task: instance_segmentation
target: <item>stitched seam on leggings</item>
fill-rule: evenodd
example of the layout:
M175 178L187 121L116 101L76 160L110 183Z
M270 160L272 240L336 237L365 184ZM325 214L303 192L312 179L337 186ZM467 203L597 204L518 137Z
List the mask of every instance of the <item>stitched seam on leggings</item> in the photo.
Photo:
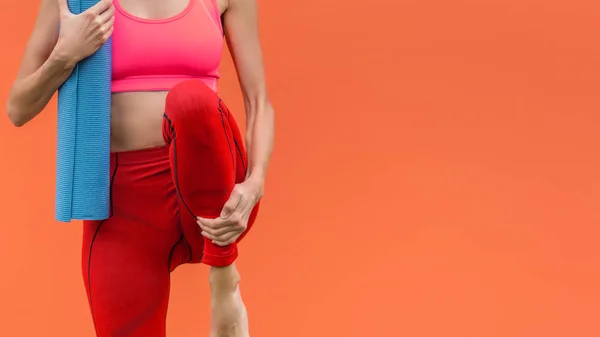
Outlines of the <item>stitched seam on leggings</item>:
M178 216L178 223L182 232L183 237L183 241L187 244L188 252L188 260L185 262L187 263L191 262L193 259L193 252L191 244L189 242L185 236L185 232L183 230L183 224L181 216L181 208L178 204L178 212L177 210Z
M98 226L94 234L90 243L90 247L88 259L88 276L87 274L88 281L89 295L90 309L94 326L97 334L97 332L96 319L94 310L93 299L91 279L91 265L93 246L94 242L99 231L102 226L105 222L107 220L103 220Z
M91 276L91 265L94 242L101 228L104 224L106 220L104 220L98 225L90 243L90 248L88 258L88 281L89 295L90 309L92 317L95 330L97 329L96 324L96 320L94 310L92 289ZM118 164L118 154L115 154L115 167L113 171L109 186L110 190L110 204L111 216L114 215L113 209L113 200L112 196L114 180L117 172Z
M177 134L173 133L172 143L174 148L173 155L174 166L173 171L174 181L176 189L178 195L185 207L193 218L195 219L196 217L189 207L188 207L186 202L185 201L185 200L181 194L179 184L178 176L178 172L177 165L178 167L177 156L177 152L176 135Z
M229 148L232 161L232 165L234 169L234 173L235 171L235 160L233 151L230 143L225 125L224 112L222 108L222 101L219 97L218 102L218 110L219 110L222 122L223 130L225 134L225 136Z
M172 247L169 253L168 260L168 268L169 272L171 270L171 266L172 258L174 251L178 245L182 242L184 238L184 234L182 233L180 237L177 241Z
M183 223L181 215L181 208L179 202L177 205L177 212L178 224L182 234L183 241L187 244L188 252L188 260L185 262L187 263L191 262L193 259L193 253L192 248L190 244L185 236L184 228L183 227Z
M237 149L237 151L239 155L240 160L241 160L243 168L244 168L244 172L247 173L247 167L245 162L244 159L242 151L238 143L234 137L234 142Z
M187 205L180 192L179 184L178 180L177 163L177 154L176 137L176 133L175 129L171 120L166 113L162 114L169 124L171 132L171 141L173 148L173 160L174 164L173 171L173 178L176 190L178 196L181 200L185 207L194 219L196 217L191 210Z
M176 144L173 142L173 156L174 166L173 171L175 188L178 196L181 200L185 207L192 215L195 220L195 217L191 211L186 205L184 200L179 191L178 180L176 176L177 174ZM185 234L183 230L183 226L181 216L181 210L179 205L177 210L178 216L179 225L183 234L183 238L188 245L189 258L187 262L190 262L193 258L193 252L191 246L185 237ZM171 141L172 143L175 138L176 134L173 124L171 120L165 112L163 116L167 121L172 134Z
M164 116L168 122L170 127L172 136L171 141L173 148L173 178L177 194L184 206L190 214L196 222L196 217L188 206L180 192L178 176L177 148L176 139L176 132L173 125L171 120L165 113ZM188 241L188 246L189 256L188 263L193 259L193 253L191 245ZM183 234L183 228L180 209L178 209L180 227ZM201 259L203 256L204 252L201 250Z
M247 167L244 158L243 153L239 144L235 138L234 136L233 139L233 140L238 152L240 159L242 163L243 169L244 167L244 172L247 173ZM230 118L231 114L227 114L227 119L230 125L231 125L231 123Z
M119 165L118 162L118 155L119 154L115 153L115 167L113 171L110 183L109 197L110 203L110 216L113 216L114 214L113 195L113 185L116 174L117 169Z
M179 186L178 171L177 151L176 134L173 127L173 136L172 140L173 144L173 158L174 164L173 171L174 181L177 193L182 202L184 206L192 217L195 222L197 218L188 206L180 192ZM188 242L190 257L190 261L191 261L193 254L191 247ZM203 247L200 258L202 259L204 254L204 247ZM182 222L181 218L179 222ZM182 230L183 233L183 227Z

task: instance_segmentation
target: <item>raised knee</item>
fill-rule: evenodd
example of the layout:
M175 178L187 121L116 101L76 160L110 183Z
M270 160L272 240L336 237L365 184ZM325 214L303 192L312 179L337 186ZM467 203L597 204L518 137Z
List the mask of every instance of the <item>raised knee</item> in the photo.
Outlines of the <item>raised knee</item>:
M199 127L204 127L208 133L211 129L211 125L220 125L222 122L220 99L213 91L200 80L185 80L174 86L169 92L166 97L165 110L163 122L163 138L168 146L173 138L176 129L180 132L187 132L184 130L192 128L197 132Z
M189 118L196 118L201 117L203 113L219 112L219 99L215 92L213 91L200 80L185 80L175 85L169 92L166 97L165 112L171 121L176 124L181 123L186 123Z

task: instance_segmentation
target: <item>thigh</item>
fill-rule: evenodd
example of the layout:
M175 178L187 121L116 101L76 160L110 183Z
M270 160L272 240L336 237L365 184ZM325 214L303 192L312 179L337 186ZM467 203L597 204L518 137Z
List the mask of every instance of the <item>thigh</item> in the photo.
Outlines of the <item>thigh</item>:
M167 97L163 130L165 141L169 146L169 153L173 178L178 193L189 213L194 216L211 217L217 217L234 187L236 180L236 142L228 116L223 109L220 98L200 81L185 81L172 88Z
M84 232L82 265L84 281L96 330L99 337L119 336L138 337L165 337L165 324L169 293L169 272L167 261L168 251L152 253L151 247L145 247L136 236L135 225L128 220L115 216L102 222L84 222ZM137 234L143 236L143 232Z
M111 204L112 216L106 221L83 221L82 272L98 337L126 336L131 337L164 337L166 316L169 294L169 275L173 256L182 238L176 194L171 180L166 149L159 149L116 154L112 157Z
M163 129L165 141L169 146L172 175L182 204L182 225L186 238L193 250L193 262L201 262L215 266L222 266L231 264L237 256L236 244L225 247L216 246L211 241L204 238L196 221L196 217L217 218L235 185L244 181L247 171L247 159L240 130L232 114L220 98L200 81L184 81L173 88L168 94ZM247 228L252 226L258 211L258 204L254 209Z

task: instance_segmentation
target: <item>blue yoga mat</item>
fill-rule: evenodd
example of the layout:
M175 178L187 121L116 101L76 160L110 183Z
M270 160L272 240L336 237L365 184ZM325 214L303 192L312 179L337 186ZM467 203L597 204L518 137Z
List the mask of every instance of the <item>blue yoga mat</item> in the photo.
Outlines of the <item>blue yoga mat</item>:
M58 122L57 155L56 198L56 220L63 222L74 220L103 220L109 218L110 192L110 124L111 87L111 64L112 44L110 39L93 55L77 64L72 74L58 91ZM99 0L68 0L69 8L73 14L78 14L95 5Z

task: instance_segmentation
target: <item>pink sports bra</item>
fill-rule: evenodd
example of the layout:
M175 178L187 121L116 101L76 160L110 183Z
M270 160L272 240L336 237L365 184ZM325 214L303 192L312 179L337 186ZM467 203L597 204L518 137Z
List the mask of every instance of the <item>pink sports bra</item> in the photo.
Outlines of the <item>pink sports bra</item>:
M167 91L180 81L187 79L201 79L212 89L216 91L223 45L223 34L219 12L215 0L189 0L189 4L181 13L166 19L145 19L134 16L124 10L119 4L119 0L115 0L115 29L112 36L112 92L153 91Z

